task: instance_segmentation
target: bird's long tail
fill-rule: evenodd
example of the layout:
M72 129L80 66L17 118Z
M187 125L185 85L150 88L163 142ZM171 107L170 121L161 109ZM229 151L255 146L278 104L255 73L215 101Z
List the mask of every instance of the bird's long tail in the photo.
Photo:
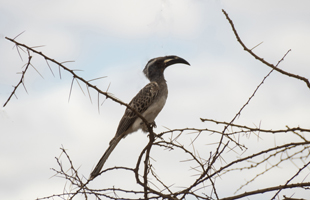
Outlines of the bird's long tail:
M122 138L122 137L118 136L120 137L116 137L112 139L107 150L106 150L104 154L101 158L92 172L91 171L90 178L88 179L92 180L97 176L99 175L101 170L103 167L103 166L110 155L111 153L117 145Z

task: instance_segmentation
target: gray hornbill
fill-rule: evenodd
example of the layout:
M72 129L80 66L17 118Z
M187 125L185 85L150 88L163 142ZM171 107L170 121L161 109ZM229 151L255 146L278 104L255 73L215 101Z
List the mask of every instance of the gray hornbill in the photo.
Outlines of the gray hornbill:
M186 60L177 56L167 56L163 57L159 57L151 59L146 65L143 72L150 82L142 89L139 92L131 101L129 105L137 111L150 123L155 124L154 120L162 109L165 104L167 98L168 92L167 84L164 75L164 71L168 66L179 63L190 65ZM129 134L141 129L145 132L149 131L148 130L147 126L143 123L142 119L137 116L131 109L127 108L122 118L119 123L116 133L113 139L110 141L108 149L106 151L99 161L95 168L92 172L90 176L90 180L94 179L100 172L104 164L109 156L121 139Z

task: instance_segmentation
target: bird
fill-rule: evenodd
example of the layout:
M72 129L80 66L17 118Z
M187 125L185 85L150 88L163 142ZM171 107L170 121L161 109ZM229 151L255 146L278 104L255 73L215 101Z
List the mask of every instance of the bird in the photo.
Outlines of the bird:
M144 75L149 79L150 83L149 83L137 93L137 95L130 101L129 105L139 113L151 124L156 128L155 119L164 106L168 95L168 89L166 81L164 77L164 71L168 66L179 63L182 64L190 65L186 60L180 57L173 55L168 55L170 56L157 57L149 60L145 67L143 71ZM140 129L144 132L148 132L148 128L147 126L137 114L129 108L126 108L125 112L119 123L116 133L114 137L110 142L108 148L103 155L96 166L91 173L89 179L92 180L99 175L102 168L109 156L121 139L134 132Z

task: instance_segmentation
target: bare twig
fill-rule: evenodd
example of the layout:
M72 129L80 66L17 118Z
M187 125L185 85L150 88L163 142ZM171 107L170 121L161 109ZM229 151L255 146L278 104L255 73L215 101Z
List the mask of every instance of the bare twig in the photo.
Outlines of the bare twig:
M256 59L260 61L264 64L279 72L284 75L298 79L305 82L308 88L310 89L310 83L308 79L304 77L287 72L266 61L262 58L256 55L251 49L247 48L240 38L235 28L234 24L230 18L225 10L222 10L222 11L226 17L231 26L232 29L235 35L237 40L243 48L243 49L249 53Z
M31 63L32 56L31 56L29 52L28 53L28 61L27 63L24 71L22 71L22 75L20 80L18 84L15 86L14 87L14 88L11 94L7 100L4 104L3 107L5 107L10 100L13 95L15 95L15 93L20 84L24 84L23 85L25 84L23 83L26 71L27 71L29 66ZM26 91L27 92L26 88L25 87L25 85L24 87Z
M293 188L299 188L308 187L310 186L310 182L306 182L304 183L299 183L284 185L277 186L265 188L252 191L246 192L245 192L242 194L237 195L224 198L219 199L222 200L232 200L239 199L245 197L252 196L252 195L264 193L278 190L282 188L282 189Z
M310 163L309 161L308 163L303 166L303 167L299 169L297 173L288 180L285 184L286 185L284 185L278 189L278 191L276 193L271 199L275 199L276 197L281 191L283 188L284 190L285 186L286 188L289 183L290 182L296 177L297 177L299 173L307 167Z

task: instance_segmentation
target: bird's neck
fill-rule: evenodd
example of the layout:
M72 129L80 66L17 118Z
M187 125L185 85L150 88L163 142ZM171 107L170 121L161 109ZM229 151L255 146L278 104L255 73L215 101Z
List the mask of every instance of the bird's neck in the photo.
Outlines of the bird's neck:
M149 79L151 83L152 82L156 82L158 85L165 84L166 84L166 81L164 75L159 75L161 76L155 76Z
M150 82L156 82L159 86L160 87L167 87L166 81L163 75L162 76L158 76L155 78L150 79Z

